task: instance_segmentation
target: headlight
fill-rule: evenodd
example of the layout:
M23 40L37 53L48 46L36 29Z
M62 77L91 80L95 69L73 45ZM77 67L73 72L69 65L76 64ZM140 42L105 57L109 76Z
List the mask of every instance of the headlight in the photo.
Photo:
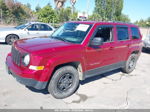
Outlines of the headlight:
M22 62L24 66L28 66L30 62L30 56L31 55L27 54L23 56L23 58Z

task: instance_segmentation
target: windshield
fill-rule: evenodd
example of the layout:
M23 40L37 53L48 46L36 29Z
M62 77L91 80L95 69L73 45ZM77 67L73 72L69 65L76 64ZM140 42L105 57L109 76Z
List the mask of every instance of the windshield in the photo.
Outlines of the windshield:
M29 25L27 24L23 24L18 26L14 27L17 29L23 29Z
M87 24L73 23L66 23L62 26L52 34L52 38L58 39L63 41L72 42L70 43L75 43L79 44L82 43L82 42L87 34L91 28L92 25Z

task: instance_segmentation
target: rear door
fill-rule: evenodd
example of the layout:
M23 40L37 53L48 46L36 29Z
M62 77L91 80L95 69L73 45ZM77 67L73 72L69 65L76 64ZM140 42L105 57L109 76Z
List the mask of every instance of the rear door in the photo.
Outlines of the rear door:
M118 60L119 61L123 61L121 62L126 61L127 55L129 51L131 44L131 38L129 34L129 27L128 26L118 25L116 27L116 37L117 35L116 49Z
M39 30L39 35L42 36L50 36L53 32L53 28L46 24L38 24L40 25Z

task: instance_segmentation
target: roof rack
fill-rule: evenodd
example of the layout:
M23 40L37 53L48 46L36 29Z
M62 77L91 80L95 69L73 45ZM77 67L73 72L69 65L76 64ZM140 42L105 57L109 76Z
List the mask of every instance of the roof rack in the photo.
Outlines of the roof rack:
M109 21L107 22L117 23L130 24L135 25L132 23L128 22L116 21Z

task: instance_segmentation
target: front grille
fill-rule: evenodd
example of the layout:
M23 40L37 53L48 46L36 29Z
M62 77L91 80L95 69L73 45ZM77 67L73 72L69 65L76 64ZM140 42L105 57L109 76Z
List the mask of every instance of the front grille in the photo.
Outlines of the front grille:
M14 48L16 47L12 47L11 51L12 55L12 59L15 64L19 66L21 65L21 53L16 49Z

